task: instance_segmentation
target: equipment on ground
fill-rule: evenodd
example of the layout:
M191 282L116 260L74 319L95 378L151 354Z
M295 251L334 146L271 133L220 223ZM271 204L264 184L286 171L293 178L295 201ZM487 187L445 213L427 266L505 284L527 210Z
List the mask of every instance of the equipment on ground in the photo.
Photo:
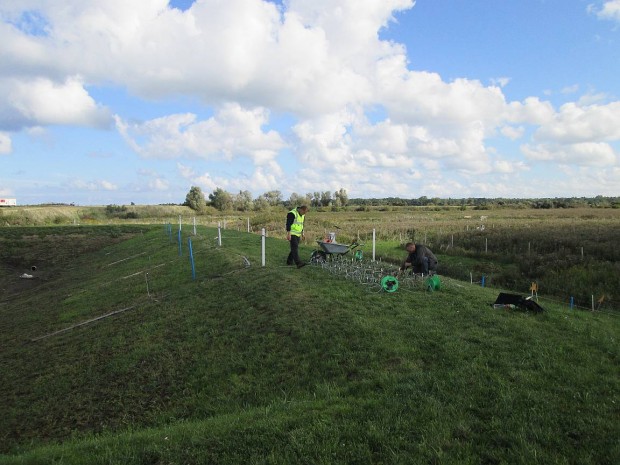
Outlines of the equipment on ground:
M520 295L500 292L495 302L492 304L494 308L509 308L513 309L517 308L528 311L539 313L545 310L542 307L530 297L524 297Z
M381 285L382 289L386 292L394 292L398 289L399 285L398 279L396 277L389 275L385 276L381 279Z
M354 242L349 245L326 241L316 241L321 250L316 250L311 254L310 261L312 263L322 263L334 256L341 256L346 254L350 251L362 246L364 244L359 244L358 242ZM361 260L361 256L357 259Z

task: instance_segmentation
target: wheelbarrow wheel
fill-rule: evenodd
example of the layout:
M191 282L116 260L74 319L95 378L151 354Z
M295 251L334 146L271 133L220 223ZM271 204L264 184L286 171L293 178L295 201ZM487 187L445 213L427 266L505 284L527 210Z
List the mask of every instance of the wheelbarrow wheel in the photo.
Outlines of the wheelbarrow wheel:
M311 263L316 264L320 264L326 262L327 258L327 254L323 251L319 250L315 250L311 255L310 260Z

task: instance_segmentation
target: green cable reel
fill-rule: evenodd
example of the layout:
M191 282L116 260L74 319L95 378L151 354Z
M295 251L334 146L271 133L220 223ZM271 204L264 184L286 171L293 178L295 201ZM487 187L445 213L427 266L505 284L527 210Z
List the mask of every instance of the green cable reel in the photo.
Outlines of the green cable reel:
M389 275L385 276L381 279L381 285L382 289L386 292L394 292L398 289L399 285L398 279L396 277Z
M441 287L441 283L440 279L438 275L434 275L430 277L425 281L425 285L428 291L432 291L439 290Z

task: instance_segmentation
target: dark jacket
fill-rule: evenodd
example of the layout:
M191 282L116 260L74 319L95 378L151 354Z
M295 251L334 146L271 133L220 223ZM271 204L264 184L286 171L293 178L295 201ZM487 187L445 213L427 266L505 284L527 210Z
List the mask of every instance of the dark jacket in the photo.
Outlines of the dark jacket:
M438 262L437 258L435 256L429 248L424 245L420 244L416 244L416 250L408 255L407 260L406 258L405 262L410 262L413 268L416 272L424 268L424 257L428 258L428 270L436 271Z

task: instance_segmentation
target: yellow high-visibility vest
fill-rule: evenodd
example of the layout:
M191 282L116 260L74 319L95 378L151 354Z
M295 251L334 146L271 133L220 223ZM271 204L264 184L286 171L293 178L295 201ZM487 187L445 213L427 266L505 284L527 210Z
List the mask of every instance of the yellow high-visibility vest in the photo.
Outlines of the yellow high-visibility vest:
M296 207L288 213L293 213L295 218L291 226L290 235L301 236L303 231L305 215L300 215Z

